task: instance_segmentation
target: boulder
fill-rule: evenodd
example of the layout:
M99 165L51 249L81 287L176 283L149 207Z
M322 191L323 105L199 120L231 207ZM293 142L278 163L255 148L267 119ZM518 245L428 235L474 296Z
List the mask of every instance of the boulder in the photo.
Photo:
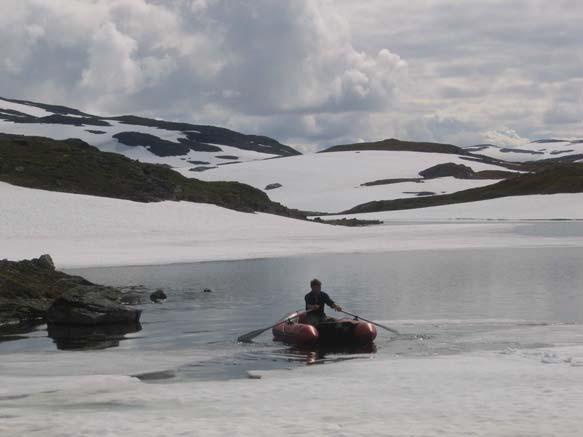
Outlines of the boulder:
M283 186L279 183L272 183L267 185L266 184L265 190L270 190L282 187Z
M34 260L39 267L54 271L55 270L55 266L53 261L50 255L46 254L42 255L38 259Z
M150 300L153 302L157 303L163 300L167 299L167 296L162 289L157 289L157 290L150 294Z
M65 291L80 285L92 285L90 282L79 276L71 276L54 269L54 265L49 255L44 255L39 258L28 260L17 261L0 260L0 323L18 321L24 321L44 318L48 309L55 298Z
M475 173L471 168L462 164L448 163L439 164L424 170L418 173L424 178L429 179L444 177L452 177L460 179L472 179Z
M47 313L47 319L48 323L71 325L95 325L129 323L138 322L141 314L141 310L129 308L120 304L121 292L114 288L95 285L80 285L61 294L52 304Z
M203 291L205 293L210 293L213 291L209 288L204 288Z

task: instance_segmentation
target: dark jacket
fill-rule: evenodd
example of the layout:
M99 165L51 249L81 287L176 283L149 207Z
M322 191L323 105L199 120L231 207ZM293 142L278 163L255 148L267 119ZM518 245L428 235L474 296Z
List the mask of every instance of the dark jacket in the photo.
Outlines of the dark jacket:
M318 309L312 311L309 313L320 317L324 316L324 304L326 304L332 308L335 304L328 294L322 291L317 294L310 292L305 295L306 310L308 309L308 305L321 305Z

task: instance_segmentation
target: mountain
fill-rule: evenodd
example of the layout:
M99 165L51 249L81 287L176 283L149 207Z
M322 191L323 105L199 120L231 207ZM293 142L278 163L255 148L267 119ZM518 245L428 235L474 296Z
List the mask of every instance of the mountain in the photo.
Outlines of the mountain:
M495 160L491 163L484 160L466 155L433 151L382 150L357 150L310 154L269 160L246 162L238 165L224 166L201 173L196 177L209 181L227 180L243 182L268 193L271 199L292 208L315 212L339 212L369 201L419 197L453 193L468 189L489 185L514 174Z
M472 202L505 197L544 194L583 193L583 163L556 163L533 173L518 174L505 180L486 186L456 192L448 194L408 199L383 200L365 203L345 211L341 214L354 214L420 208L451 204Z
M46 137L63 140L69 138L78 138L102 151L118 153L143 162L165 164L175 167L197 169L196 171L229 163L278 157L300 155L298 151L267 136L247 135L220 127L166 121L128 115L113 117L103 117L90 114L68 107L0 97L0 133L6 133Z
M141 163L118 154L104 152L77 139L72 139L61 141L48 138L0 134L0 181L24 187L145 202L154 202L166 200L177 200L201 203L208 203L244 212L266 212L285 216L304 217L297 212L289 210L281 205L271 201L264 192L238 182L207 182L185 177L164 165L158 164Z
M130 187L127 192L108 183L107 177L113 177L104 166L98 167L97 184L84 177L73 182L58 179L59 170L69 172L73 165L68 161L51 157L48 152L43 158L63 164L67 170L43 167L54 179L41 181L40 173L36 175L35 185L21 175L11 175L12 182L47 189L149 201L151 194L155 192L154 200L180 198L169 187L199 185L224 181L237 182L251 186L244 189L226 185L210 196L211 185L206 185L198 198L191 189L188 200L213 203L236 209L259 211L278 210L285 215L297 214L272 205L270 199L287 207L315 213L332 213L361 208L411 208L443 203L478 200L485 196L505 196L509 188L486 190L503 179L514 185L520 173L541 173L559 162L583 160L583 141L550 139L536 141L519 148L509 149L490 144L462 147L442 143L403 141L393 138L380 141L333 146L318 153L302 155L290 147L264 136L246 135L223 128L165 121L135 116L100 117L71 108L28 101L0 98L0 132L48 137L57 140L73 138L94 146L103 152L113 152L142 163L163 164L178 172L170 174L166 167L164 177L152 185L147 178L120 178ZM94 163L104 160L113 165L120 164L110 154L105 158L92 151L81 164L90 172ZM137 171L129 159L121 165L133 175L137 172L152 172L143 168ZM45 145L49 142L37 138L22 140ZM73 143L61 141L60 145L48 148L54 151L66 144L71 148ZM240 200L235 200L237 189L245 191ZM139 184L146 184L146 188L139 190Z
M340 145L334 146L324 150L320 153L347 151L377 150L382 151L407 151L414 152L437 153L466 155L471 153L460 147L448 144L425 142L404 141L392 138L376 142L368 142Z
M509 162L558 161L570 162L583 160L583 140L545 139L540 139L518 147L503 147L491 144L484 144L476 145L464 148L464 150L474 155L484 156Z

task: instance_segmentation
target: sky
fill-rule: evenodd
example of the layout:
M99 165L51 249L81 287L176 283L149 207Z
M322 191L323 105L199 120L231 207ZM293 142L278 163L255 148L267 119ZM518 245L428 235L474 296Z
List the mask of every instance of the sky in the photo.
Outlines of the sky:
M331 145L389 138L445 142L460 145L490 143L517 148L531 140L546 138L583 138L583 2L577 0L221 0L0 0L0 96L66 105L101 115L131 114L227 127L241 132L268 135L306 152Z

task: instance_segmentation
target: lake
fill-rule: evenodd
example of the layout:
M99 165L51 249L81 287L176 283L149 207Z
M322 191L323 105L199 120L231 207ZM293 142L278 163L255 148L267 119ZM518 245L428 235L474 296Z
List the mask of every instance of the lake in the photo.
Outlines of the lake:
M208 352L209 360L153 374L139 375L146 381L178 381L188 379L225 379L245 377L248 370L292 367L350 359L366 359L379 354L418 355L457 353L462 351L516 347L537 347L541 344L523 344L520 339L480 342L476 333L551 323L583 323L583 248L564 248L496 249L392 252L362 255L332 255L156 266L83 269L69 270L68 273L81 275L93 282L115 286L132 287L146 295L158 288L164 289L169 299L158 305L147 300L138 306L142 309L141 330L129 333L103 332L92 342L81 346L94 349L106 348L120 350L165 351L169 354L186 349ZM271 325L285 315L303 307L303 295L309 291L309 281L316 276L323 282L323 289L346 310L398 329L403 334L396 337L380 328L374 350L298 350L273 341L269 331L259 337L251 344L238 344L235 338L246 332ZM29 351L52 351L57 347L43 324L15 341L0 342L0 354ZM79 347L79 343L60 342L59 348ZM471 342L459 341L468 335L474 336ZM338 315L331 309L327 309L328 316Z

